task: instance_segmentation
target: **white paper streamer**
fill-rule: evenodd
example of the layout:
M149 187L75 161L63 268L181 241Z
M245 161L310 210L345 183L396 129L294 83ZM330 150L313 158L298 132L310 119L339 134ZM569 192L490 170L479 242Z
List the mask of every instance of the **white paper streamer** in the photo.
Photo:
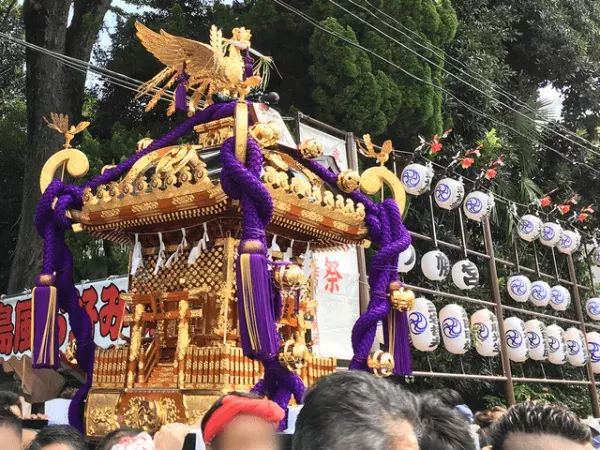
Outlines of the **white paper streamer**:
M132 258L131 270L130 275L134 276L139 268L144 266L143 262L142 253L142 247L141 242L139 242L138 234L136 232L135 237L135 243L133 251Z
M166 256L165 253L166 249L165 245L163 241L162 234L161 232L158 233L159 241L159 248L158 257L155 268L153 274L156 275L163 266L164 268L164 260Z
M188 244L186 238L186 232L184 228L181 229L183 235L181 243L178 246L174 253L170 256L165 265L166 268L169 268L178 261L180 256L182 255L185 248Z

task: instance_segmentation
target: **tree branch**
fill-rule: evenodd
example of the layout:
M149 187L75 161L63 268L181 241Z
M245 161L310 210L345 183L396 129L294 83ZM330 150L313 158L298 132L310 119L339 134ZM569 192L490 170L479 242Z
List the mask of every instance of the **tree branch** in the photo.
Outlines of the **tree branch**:
M8 22L8 20L13 9L17 2L17 0L13 0L9 5L4 15L0 29L5 30Z

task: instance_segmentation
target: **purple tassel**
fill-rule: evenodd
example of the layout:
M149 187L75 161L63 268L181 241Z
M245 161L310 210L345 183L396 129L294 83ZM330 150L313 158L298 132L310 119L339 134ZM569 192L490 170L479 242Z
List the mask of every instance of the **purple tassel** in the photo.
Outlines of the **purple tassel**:
M409 337L408 315L406 311L402 311L392 310L387 321L384 321L384 335L386 351L390 352L394 359L394 375L401 375L406 376L412 374L412 368Z
M260 360L278 355L280 342L276 326L277 319L274 314L272 289L271 284L271 277L268 267L266 257L260 253L243 253L238 257L237 266L237 292L241 340L244 353L248 357Z
M56 280L53 275L45 274L37 277L36 282L36 286L33 290L32 299L32 328L33 332L32 353L32 362L34 368L47 368L58 369L60 364L57 316L58 318L58 295L57 288L53 285Z
M244 79L246 79L253 76L254 72L254 60L248 51L247 50L243 58L244 62Z
M187 84L189 76L184 73L179 77L177 87L175 93L175 102L176 108L182 111L188 111L187 98Z

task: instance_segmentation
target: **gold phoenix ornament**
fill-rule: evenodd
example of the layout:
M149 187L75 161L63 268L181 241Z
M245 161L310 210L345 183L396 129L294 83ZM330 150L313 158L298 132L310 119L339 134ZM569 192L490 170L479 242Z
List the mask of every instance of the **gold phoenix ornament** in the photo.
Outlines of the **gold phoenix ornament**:
M369 134L363 135L363 139L365 146L364 148L361 144L360 141L356 141L359 147L367 157L376 159L382 167L389 159L389 155L393 150L392 144L391 140L385 141L382 146L378 149L376 149L372 142L371 138Z
M146 111L153 109L161 97L183 76L187 76L187 90L193 92L188 102L189 113L193 112L199 107L201 102L206 106L212 103L212 95L219 92L242 99L249 93L250 89L261 85L261 67L265 72L272 60L254 51L261 59L262 64L258 64L252 76L244 79L245 64L241 52L243 50L250 50L251 31L244 28L234 28L232 39L227 40L223 38L222 31L212 25L210 33L210 45L173 35L161 30L158 34L136 21L137 35L144 47L167 67L149 81L139 87L137 98L147 94L153 96L147 106ZM173 98L166 114L170 115L174 113L176 106Z
M86 129L91 123L86 121L81 122L76 126L69 126L69 119L67 115L63 114L50 113L50 121L44 117L44 119L48 127L62 134L65 138L65 143L62 148L67 149L71 148L70 144L75 135Z

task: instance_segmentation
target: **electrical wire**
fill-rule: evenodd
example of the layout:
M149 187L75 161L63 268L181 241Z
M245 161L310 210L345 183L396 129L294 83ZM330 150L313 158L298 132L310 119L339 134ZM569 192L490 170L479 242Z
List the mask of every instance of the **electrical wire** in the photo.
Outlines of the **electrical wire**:
M446 59L446 63L455 68L467 76L487 86L494 92L502 95L506 98L511 100L521 107L525 108L530 112L539 117L539 113L517 97L509 92L499 87L494 83L487 79L480 73L473 71L477 76L473 75L459 67L459 65L467 69L469 68L460 60L451 56L442 49L429 42L421 41L422 37L416 32L405 26L397 19L391 16L375 6L367 0L363 0L371 9L357 3L353 0L346 0L365 11L392 29L398 32L417 45L422 48L433 53L440 52L435 56L443 55ZM571 136L594 148L599 149L600 147L574 132L557 122L552 123ZM374 14L372 9L396 23L403 29L415 36L416 39L411 37L399 29Z
M276 3L292 12L322 31L334 37L383 61L402 72L406 75L420 82L428 85L452 98L458 103L475 114L510 130L514 133L531 142L545 149L553 152L563 159L571 163L585 167L595 174L600 174L600 172L584 162L579 162L572 160L557 150L530 137L511 126L497 119L491 117L465 102L460 99L446 89L430 81L422 79L372 50L352 41L340 34L319 23L311 17L281 0L272 0Z
M573 144L591 152L600 157L600 153L581 144L543 124L542 121L535 120L526 114L514 108L500 100L495 98L486 92L469 82L456 75L448 70L442 65L438 64L386 33L364 19L333 0L327 0L332 4L366 25L388 39L394 42L424 61L439 69L450 76L472 89L503 106L509 110L532 122L547 131L549 131L562 138L567 140ZM377 17L374 13L370 12L376 19ZM354 4L351 0L347 0Z

